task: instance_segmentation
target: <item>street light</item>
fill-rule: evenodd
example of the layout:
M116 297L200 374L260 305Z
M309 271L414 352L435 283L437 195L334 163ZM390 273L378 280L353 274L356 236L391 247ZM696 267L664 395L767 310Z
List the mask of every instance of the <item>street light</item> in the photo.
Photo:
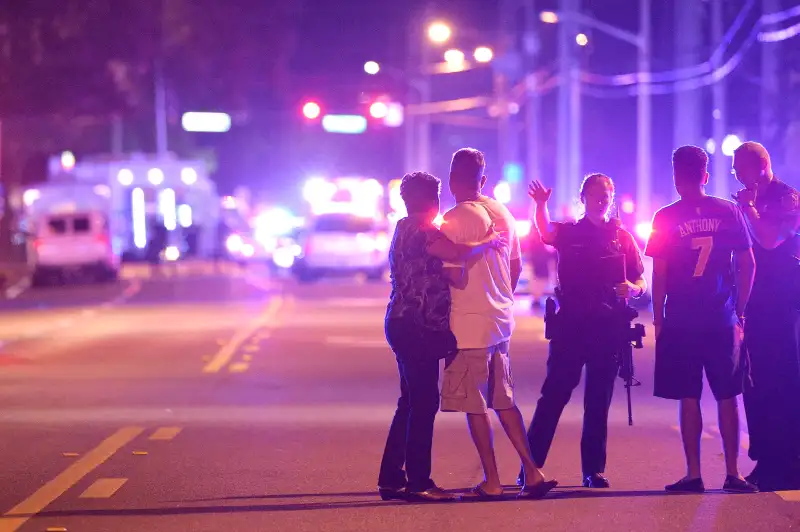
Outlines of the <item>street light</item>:
M558 15L554 12L550 11L544 11L540 13L540 18L541 22L548 24L554 24L558 23L559 19Z
M431 42L439 44L445 43L450 39L452 32L449 26L442 22L433 22L428 28L428 37Z
M576 39L575 39L577 44L582 47L586 46L588 43L588 38L585 34L581 33L580 33L576 35Z
M320 105L315 102L308 102L303 105L302 111L305 117L310 120L313 120L319 117L321 113Z
M725 156L729 157L733 157L735 150L741 146L743 142L737 135L733 134L728 134L723 140L721 147L722 152Z
M465 55L463 51L456 49L450 49L445 52L444 55L445 62L449 64L452 67L458 67L462 66L465 60Z
M474 54L474 58L477 62L482 63L486 63L490 62L493 58L493 50L488 47L483 46L475 49Z
M380 70L380 66L377 62L373 61L369 61L364 64L364 70L367 74L372 75L376 75Z

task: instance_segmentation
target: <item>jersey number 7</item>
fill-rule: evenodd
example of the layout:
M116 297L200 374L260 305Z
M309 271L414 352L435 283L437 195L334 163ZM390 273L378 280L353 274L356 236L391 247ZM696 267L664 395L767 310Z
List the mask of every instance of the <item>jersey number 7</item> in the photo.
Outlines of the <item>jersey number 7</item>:
M714 244L714 239L710 235L705 237L696 237L691 239L691 248L699 250L698 259L695 267L693 277L699 277L703 276L709 260Z

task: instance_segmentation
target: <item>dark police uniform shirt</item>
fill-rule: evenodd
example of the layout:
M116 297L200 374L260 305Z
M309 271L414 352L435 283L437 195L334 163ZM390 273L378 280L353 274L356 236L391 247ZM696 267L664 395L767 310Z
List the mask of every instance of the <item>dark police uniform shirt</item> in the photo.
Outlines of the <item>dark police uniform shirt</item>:
M580 313L589 313L594 314L616 303L614 285L622 281L621 271L614 272L614 262L606 259L611 256L624 254L625 274L627 280L634 282L641 278L644 270L638 246L630 233L619 226L618 221L614 220L599 226L585 217L576 222L556 223L556 236L552 246L558 251L558 268L559 302L562 308L571 314Z
M446 238L442 233L415 217L408 217L398 220L389 253L389 260L392 283L392 289L385 319L402 319L411 320L417 327L434 332L449 331L451 299L449 286L443 273L442 261L426 252L428 244L438 238Z
M684 327L719 327L732 326L736 321L733 252L748 250L752 245L748 230L743 216L737 205L732 202L712 196L707 196L694 200L680 200L659 210L654 216L651 235L646 247L645 254L656 259L664 259L667 263L665 320L672 324Z
M789 303L795 306L800 306L800 236L795 234L773 250L764 249L756 240L753 245L756 262L756 276L750 300L753 305L774 305L780 303ZM756 198L755 205L760 217L776 225L795 218L800 210L800 200L797 190L774 178L765 188L760 188Z

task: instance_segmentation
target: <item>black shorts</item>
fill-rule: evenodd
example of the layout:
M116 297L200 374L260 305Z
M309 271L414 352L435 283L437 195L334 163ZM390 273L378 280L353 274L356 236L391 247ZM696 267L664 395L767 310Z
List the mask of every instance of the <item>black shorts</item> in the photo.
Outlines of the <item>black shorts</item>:
M732 398L742 394L744 379L743 363L740 363L739 347L734 345L734 326L695 330L665 324L656 342L656 355L654 385L654 396L668 399L700 399L703 388L703 370L704 370L714 397L718 401Z

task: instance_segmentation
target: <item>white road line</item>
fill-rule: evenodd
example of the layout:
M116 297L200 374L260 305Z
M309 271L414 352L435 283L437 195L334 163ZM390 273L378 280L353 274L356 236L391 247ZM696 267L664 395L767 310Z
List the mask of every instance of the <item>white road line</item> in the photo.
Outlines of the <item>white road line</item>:
M10 287L6 290L5 295L7 299L14 299L26 291L31 285L31 280L29 277L25 277Z
M343 345L353 347L376 348L388 348L388 345L385 339L370 339L351 337L326 337L325 342L330 345Z
M701 435L701 439L713 439L712 435L705 431L703 431ZM680 427L677 425L671 425L671 428L679 433L680 433Z

